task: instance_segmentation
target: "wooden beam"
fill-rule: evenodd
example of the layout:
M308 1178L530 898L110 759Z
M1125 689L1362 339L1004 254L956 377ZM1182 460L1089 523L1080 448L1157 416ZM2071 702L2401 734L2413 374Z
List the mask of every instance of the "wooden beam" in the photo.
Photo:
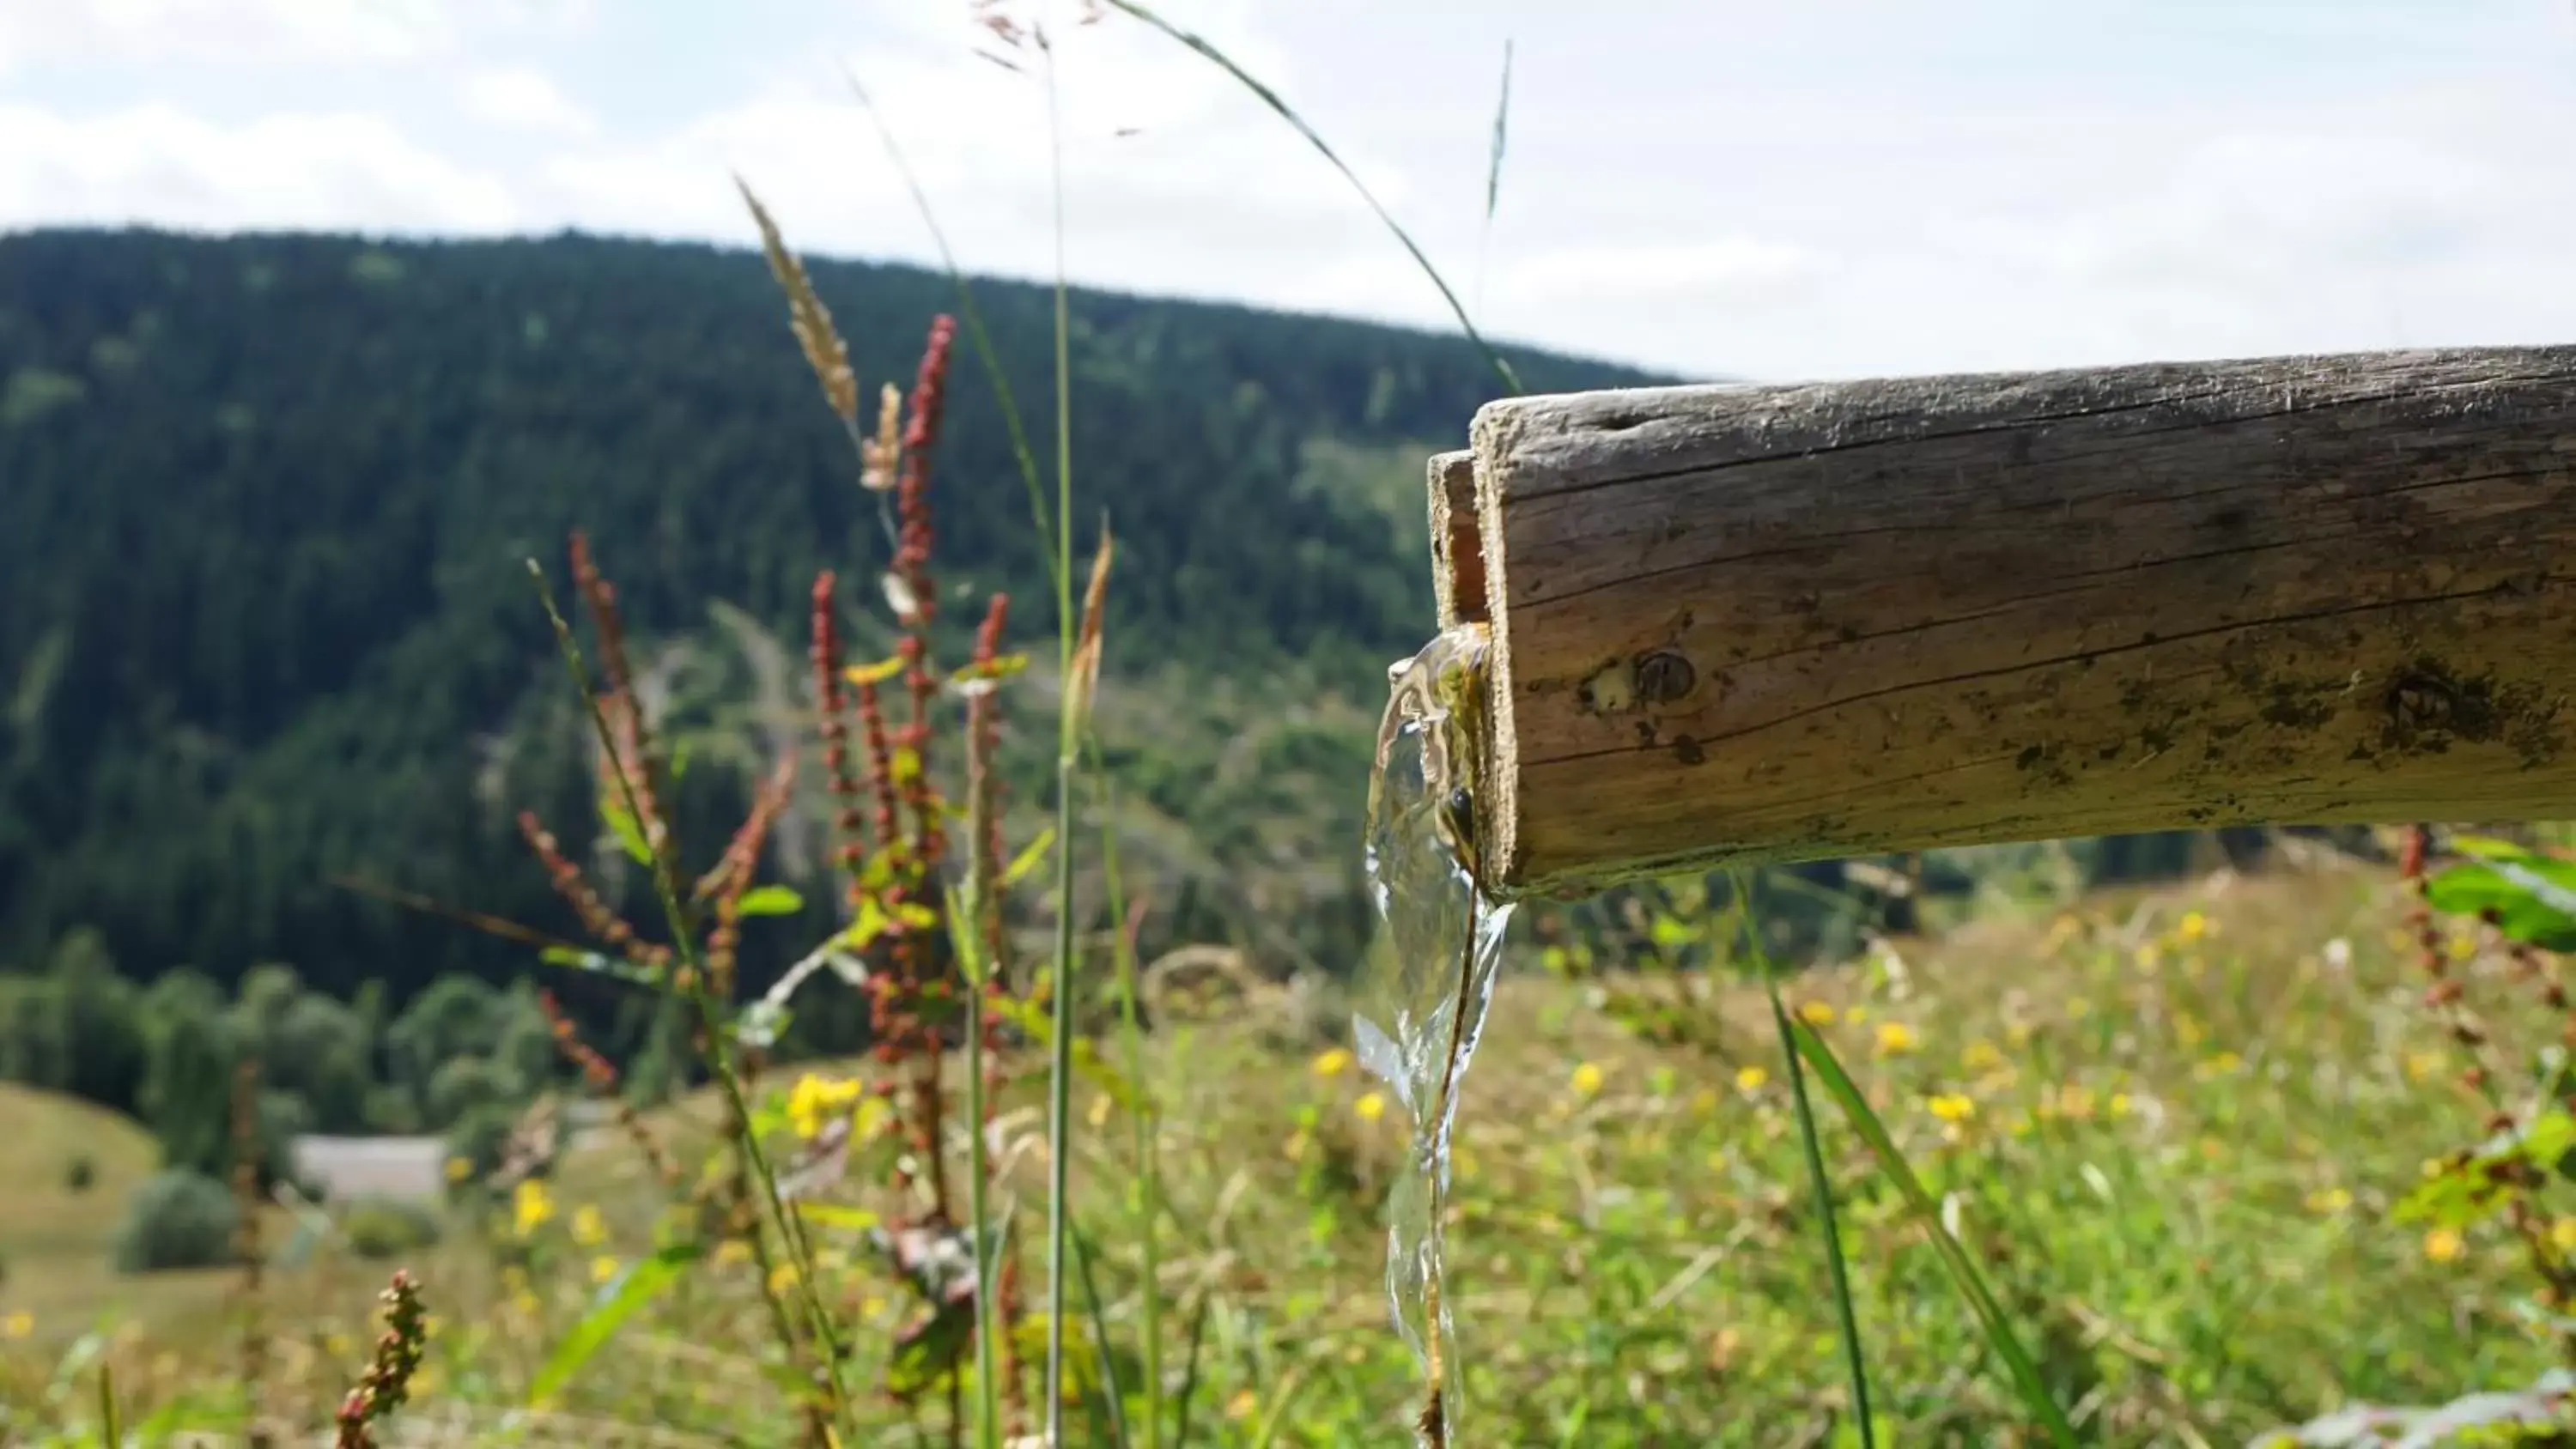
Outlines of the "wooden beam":
M1499 887L1512 894L1565 894L1685 868L2227 823L2576 818L2576 347L2413 352L1791 386L1673 388L1516 399L1487 405L1473 421L1471 469L1436 459L1430 488L1444 624L1467 617L1479 581L1494 642L1481 816ZM1472 549L1451 528L1470 489L1478 518Z

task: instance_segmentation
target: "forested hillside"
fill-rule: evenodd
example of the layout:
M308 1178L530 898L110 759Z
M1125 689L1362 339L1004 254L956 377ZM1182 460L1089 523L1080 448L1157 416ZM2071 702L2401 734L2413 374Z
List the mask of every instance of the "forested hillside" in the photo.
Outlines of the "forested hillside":
M576 844L590 832L578 723L523 560L559 565L567 530L586 528L654 656L672 712L702 739L683 811L719 831L798 706L807 591L818 567L837 567L862 648L888 539L785 328L781 300L754 253L584 238L413 245L302 235L201 238L148 232L49 231L0 238L0 958L30 964L83 924L133 973L190 963L222 981L274 959L338 995L378 978L399 998L449 969L525 964L505 947L332 886L343 873L546 924L560 914L510 821L533 804ZM1079 490L1120 535L1105 718L1167 930L1260 935L1293 957L1346 935L1348 896L1361 759L1387 661L1429 627L1419 472L1425 450L1454 442L1494 379L1470 347L1442 336L1235 308L1082 293L1074 300ZM1053 636L1027 500L982 370L962 357L936 481L941 579L960 594L1011 589L1021 639ZM822 263L814 279L853 345L864 387L907 378L932 313L956 306L946 280L914 268ZM977 294L1018 393L1047 395L1050 299L1039 287L990 283ZM1652 380L1609 366L1529 354L1514 361L1542 391Z

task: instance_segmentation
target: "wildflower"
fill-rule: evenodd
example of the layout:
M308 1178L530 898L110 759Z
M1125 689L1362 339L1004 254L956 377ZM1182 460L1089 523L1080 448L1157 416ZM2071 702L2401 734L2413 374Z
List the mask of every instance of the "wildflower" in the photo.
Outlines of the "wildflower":
M1348 1049L1336 1046L1319 1053L1312 1061L1312 1070L1316 1075L1329 1079L1340 1075L1349 1068L1353 1060L1353 1053Z
M2211 933L2210 923L2203 913L2196 909L2185 913L2176 926L2175 934L2177 939L2186 943L2198 942Z
M590 1268L592 1281L596 1284L605 1284L618 1274L621 1265L615 1257L608 1255L600 1255L593 1258Z
M798 1135L809 1139L819 1135L828 1121L856 1103L862 1094L862 1085L854 1080L831 1080L809 1073L799 1078L791 1092L787 1108L791 1124Z
M461 1184L473 1175L474 1166L470 1159L460 1156L451 1156L444 1162L444 1173L447 1181L452 1184Z
M2404 1073L2410 1083L2419 1085L2442 1072L2444 1061L2442 1053L2430 1050L2410 1052L2404 1060Z
M1371 1091L1362 1095L1354 1104L1354 1111L1363 1121L1374 1123L1382 1119L1386 1111L1386 1101L1382 1093Z
M1739 1090L1748 1093L1759 1091L1767 1082L1767 1071L1759 1065L1746 1065L1738 1070L1735 1080Z
M2152 973L2160 964L2162 952L2155 942L2142 942L2136 949L2133 957L2135 966L2142 972Z
M767 1281L768 1290L774 1295L784 1295L799 1283L799 1275L794 1262L780 1261L773 1268Z
M2551 1244L2562 1254L2576 1252L2576 1217L2560 1217L2553 1222L2550 1231Z
M717 1263L725 1265L737 1265L748 1260L751 1256L748 1244L739 1238L728 1238L719 1245L714 1256Z
M1891 1021L1880 1024L1876 1033L1876 1044L1880 1055L1896 1055L1912 1051L1917 1046L1917 1036L1910 1027L1900 1022Z
M2457 1229L2445 1226L2431 1229L2423 1237L2422 1250L2427 1259L2437 1263L2451 1263L2461 1258L2466 1250L2465 1238Z
M1721 1151L1711 1151L1705 1158L1706 1169L1713 1174L1722 1172L1726 1169L1728 1162L1727 1155Z
M2465 962L2477 955L2478 941L2474 935L2460 934L2452 937L2449 942L2448 954L2454 962Z
M2083 1084L2070 1082L2057 1087L2055 1097L2056 1112L2061 1116L2076 1121L2089 1120L2093 1114L2094 1100L2090 1089Z
M2132 1109L2132 1099L2128 1093L2113 1093L2108 1100L2107 1107L2109 1115L2115 1119L2128 1117Z
M1969 1072L1982 1074L1994 1071L2005 1065L2005 1059L2000 1051L1990 1043L1981 1039L1970 1043L1961 1053L1961 1066Z
M1312 1141L1310 1134L1302 1128L1291 1133L1282 1143L1282 1154L1290 1162L1301 1161L1310 1149Z
M527 1237L553 1218L555 1209L543 1183L530 1177L521 1181L514 1190L513 1215L516 1236Z
M887 1300L881 1296L872 1295L861 1301L860 1314L863 1319L872 1321L883 1316L888 1308Z
M1844 1010L1843 1019L1849 1024L1858 1025L1864 1022L1869 1014L1866 1005L1856 1004Z
M1810 1026L1819 1028L1832 1025L1836 1019L1835 1009L1829 1004L1819 1001L1807 1001L1798 1006L1798 1016Z
M2323 1216L2337 1215L2349 1209L2353 1200L2349 1191L2340 1187L2314 1190L2306 1196L2306 1206L2310 1212Z
M1249 1388L1239 1390L1229 1398L1225 1412L1228 1420L1239 1421L1250 1418L1259 1408L1259 1397Z
M1576 1094L1588 1097L1596 1094L1601 1090L1604 1080L1603 1070L1594 1062L1586 1061L1575 1066L1570 1078L1570 1086Z
M1928 1110L1937 1118L1946 1123L1960 1123L1974 1118L1976 1108L1973 1099L1962 1093L1943 1093L1932 1096L1927 1103Z
M584 1204L577 1208L573 1216L571 1227L572 1237L577 1244L584 1247L596 1247L606 1241L607 1231L603 1218L595 1206Z
M15 1340L29 1337L34 1331L34 1317L29 1311L21 1310L12 1313L4 1320L0 1320L0 1336Z

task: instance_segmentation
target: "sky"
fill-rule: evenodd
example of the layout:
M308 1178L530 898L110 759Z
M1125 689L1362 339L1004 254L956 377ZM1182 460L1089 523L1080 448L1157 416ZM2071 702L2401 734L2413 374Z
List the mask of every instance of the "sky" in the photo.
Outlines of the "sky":
M1301 110L1418 238L1492 334L1697 377L1826 378L2576 338L2576 4L2540 0L1160 0ZM848 85L863 79L911 158L961 262L976 272L1046 278L1057 263L1052 152L1062 149L1063 262L1076 283L1445 327L1446 304L1350 189L1303 140L1205 60L1122 15L1083 25L1079 0L1001 6L1050 33L1060 123L1051 129L1044 57L981 28L973 0L0 0L0 230L74 223L488 236L576 229L747 245L754 235L731 178L751 183L806 253L929 261L932 241ZM1506 41L1513 47L1507 150L1489 226L1486 167Z

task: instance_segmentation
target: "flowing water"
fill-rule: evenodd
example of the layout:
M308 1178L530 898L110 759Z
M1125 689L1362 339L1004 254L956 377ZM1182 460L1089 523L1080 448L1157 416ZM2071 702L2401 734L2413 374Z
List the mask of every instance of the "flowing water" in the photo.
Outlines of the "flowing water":
M1377 926L1359 984L1360 1014L1354 1019L1355 1053L1401 1105L1411 1128L1410 1160L1391 1191L1386 1282L1393 1318L1426 1376L1425 1403L1417 1429L1422 1444L1440 1449L1452 1441L1459 1401L1451 1314L1443 1293L1443 1226L1458 1089L1482 1029L1511 907L1486 897L1475 877L1477 780L1485 729L1482 682L1488 634L1482 625L1463 625L1438 635L1419 655L1390 667L1391 698L1380 729L1370 791L1365 864Z

